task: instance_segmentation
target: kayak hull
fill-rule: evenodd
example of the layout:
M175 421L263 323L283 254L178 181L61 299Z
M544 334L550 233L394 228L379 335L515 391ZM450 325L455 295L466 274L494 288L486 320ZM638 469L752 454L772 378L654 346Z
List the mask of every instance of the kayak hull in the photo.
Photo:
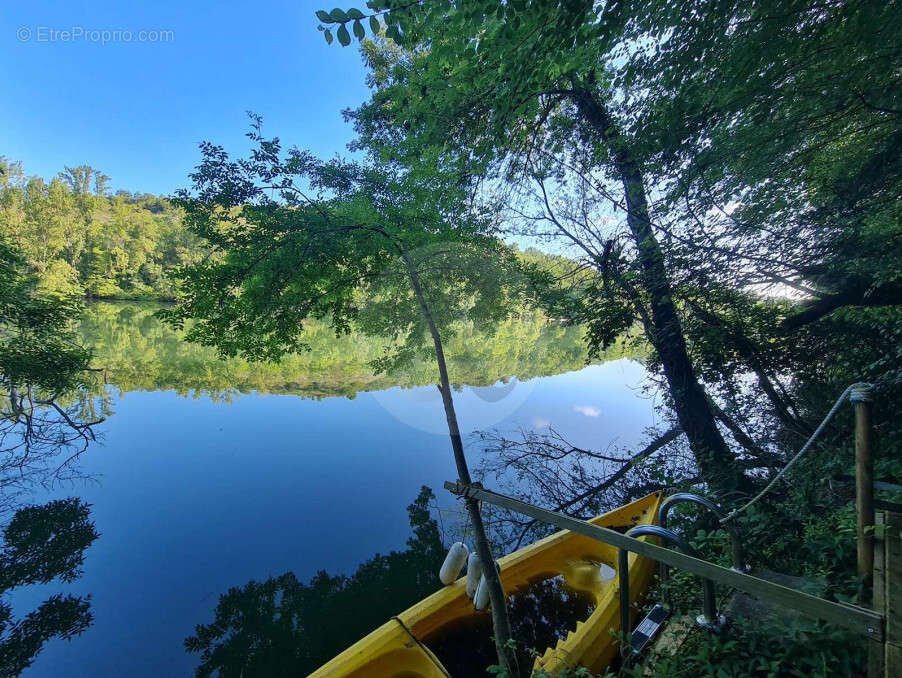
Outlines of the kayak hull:
M594 609L587 618L577 621L574 629L536 659L534 667L554 675L565 669L583 666L593 672L600 672L612 662L618 651L616 634L620 629L619 602L619 578L616 548L570 531L560 531L499 559L502 584L507 595L523 591L532 584L553 577L563 577L567 589L577 592L594 602ZM461 577L388 621L310 675L314 678L430 678L450 675L429 647L444 629L490 613L476 611L466 593L466 577ZM655 524L662 495L655 493L588 521L598 526L624 528L642 524ZM644 595L654 573L654 561L630 553L629 566L631 603L638 602Z

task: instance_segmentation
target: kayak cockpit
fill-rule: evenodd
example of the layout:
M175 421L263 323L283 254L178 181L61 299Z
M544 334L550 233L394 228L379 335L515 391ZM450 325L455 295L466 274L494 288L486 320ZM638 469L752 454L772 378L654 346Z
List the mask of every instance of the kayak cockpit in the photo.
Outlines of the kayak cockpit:
M498 560L503 588L507 594L514 635L524 648L523 661L528 666L534 657L526 651L547 649L534 660L533 666L554 675L564 669L584 666L594 672L602 671L617 656L618 644L612 632L620 631L617 549L571 531L560 531ZM461 577L393 618L312 674L313 678L400 678L485 675L485 668L497 663L491 630L491 612L475 610L466 590L466 577ZM655 524L661 494L655 493L591 520L592 524L622 531L639 524ZM630 603L640 600L653 576L654 562L629 554Z

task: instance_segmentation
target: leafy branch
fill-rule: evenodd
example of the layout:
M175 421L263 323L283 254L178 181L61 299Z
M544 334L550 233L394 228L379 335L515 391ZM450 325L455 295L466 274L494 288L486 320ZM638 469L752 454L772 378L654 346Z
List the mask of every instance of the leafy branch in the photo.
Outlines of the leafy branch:
M349 46L351 42L351 32L361 43L366 37L366 29L363 21L367 21L371 35L375 37L383 33L397 44L401 44L403 37L403 26L404 18L401 14L407 14L410 8L421 4L421 0L409 3L392 8L389 0L384 0L378 3L372 3L382 5L382 9L376 9L371 13L367 14L356 8L351 8L347 10L336 8L328 12L324 10L316 10L316 16L321 23L318 28L323 34L327 44L331 44L334 39L330 26L337 26L337 30L335 35L342 46Z

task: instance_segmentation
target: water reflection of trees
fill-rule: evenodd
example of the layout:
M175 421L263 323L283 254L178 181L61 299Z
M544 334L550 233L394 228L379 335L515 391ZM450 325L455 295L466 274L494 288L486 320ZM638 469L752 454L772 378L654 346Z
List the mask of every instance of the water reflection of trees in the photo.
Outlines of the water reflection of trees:
M51 501L41 506L23 505L29 492L39 485L47 486L79 476L76 460L96 438L94 428L103 418L94 410L98 399L90 395L91 352L78 342L73 325L81 310L78 299L36 293L35 281L18 249L0 239L0 434L0 516L7 518L0 546L0 676L17 675L31 664L46 642L55 637L67 639L84 631L92 622L89 599L56 593L42 602L37 608L17 619L8 601L9 592L19 587L60 581L67 584L80 576L85 550L98 536L90 517L90 506L74 498Z
M0 676L16 676L31 664L46 642L52 638L70 639L86 630L93 621L89 598L57 593L44 600L37 608L19 619L14 619L12 607L3 599L14 588L36 584L47 584L56 580L69 584L80 576L86 548L99 536L90 517L90 507L77 498L50 501L45 505L20 507L3 530L3 543L0 549Z
M44 488L85 478L77 463L78 459L98 438L97 427L110 413L109 399L94 397L84 389L62 397L41 394L29 387L20 390L14 387L0 399L0 515L8 514L21 498L39 486Z
M579 518L588 519L662 488L690 484L697 481L697 473L680 427L673 426L666 430L646 430L647 442L633 449L627 449L612 443L603 449L593 449L576 445L554 428L546 431L522 430L511 435L494 430L482 431L473 434L484 453L476 475L501 492L526 502ZM556 528L505 509L492 507L486 513L495 541L512 551L549 534Z
M434 363L421 359L389 375L374 373L370 363L384 356L387 343L378 339L359 335L336 336L327 323L308 322L305 332L310 351L284 357L280 363L251 363L239 358L220 360L213 349L181 341L181 335L155 318L156 305L99 303L90 305L83 314L80 329L82 341L93 348L96 364L105 370L106 380L123 391L144 390L174 390L183 395L205 395L227 400L236 394L250 392L295 394L315 398L334 396L353 397L356 393L386 389L398 385L406 387L429 385L437 380ZM504 322L490 335L477 332L470 323L462 322L448 342L449 371L455 380L475 386L489 386L510 375L525 379L579 369L587 363L582 328L551 322L536 313L526 313ZM636 348L621 341L602 357L608 360L636 353Z
M412 533L405 550L376 555L365 562L351 576L333 575L320 571L305 585L290 572L263 582L253 581L222 594L212 623L197 625L194 635L185 640L186 650L200 654L201 662L195 673L200 677L217 675L221 678L306 675L387 620L441 587L438 572L445 554L437 522L431 517L429 505L436 500L431 490L425 487L407 509Z
M251 581L220 596L212 623L196 625L195 634L184 641L187 651L201 655L195 674L200 678L216 675L222 678L245 678L307 675L376 628L441 587L438 574L447 546L429 508L436 500L431 490L424 487L408 509L412 533L405 550L372 556L350 576L331 575L322 570L307 583L301 583L291 571L263 582ZM536 582L510 597L511 618L525 666L532 663L531 651L548 648L575 628L576 621L589 617L595 602L566 588L560 576ZM491 616L484 610L424 641L441 659L454 676L485 675L485 668L497 662L491 631Z
M0 404L0 516L11 516L2 531L0 547L0 676L15 676L31 665L47 641L53 638L69 639L85 631L93 621L89 598L60 593L52 594L33 610L17 618L8 600L9 593L17 588L54 582L71 583L80 576L86 550L99 536L90 517L90 506L76 498L54 500L42 505L23 505L37 486L47 487L84 478L76 460L98 439L94 427L103 420L102 405L82 388L67 396L44 395L39 388L12 386Z

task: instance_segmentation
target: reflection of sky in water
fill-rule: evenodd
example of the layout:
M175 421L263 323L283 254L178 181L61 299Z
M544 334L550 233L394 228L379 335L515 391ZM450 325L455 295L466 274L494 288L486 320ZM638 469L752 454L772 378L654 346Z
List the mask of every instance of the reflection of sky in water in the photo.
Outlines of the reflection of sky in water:
M442 506L455 506L441 484L455 477L440 398L435 386L361 394L355 399L307 400L290 396L241 396L232 405L182 398L171 392L129 392L115 402L115 415L104 424L105 444L84 456L84 471L102 475L99 484L60 490L33 499L78 495L90 503L101 538L88 550L83 577L70 587L55 585L17 592L11 600L17 613L29 610L53 591L93 594L94 626L71 642L52 641L25 676L150 676L189 675L197 658L182 651L182 641L198 622L209 622L221 591L291 570L304 580L320 569L348 572L371 555L402 546L409 533L405 508L424 483L434 488ZM620 360L566 374L455 392L455 400L463 430L552 426L580 445L633 444L653 421L652 403L636 391L645 374L638 363Z
M505 383L500 381L489 387L462 386L454 392L455 410L457 414L462 434L495 426L517 412L534 390L538 379L521 382L514 378ZM411 388L397 387L373 393L372 397L389 413L401 422L414 428L438 435L447 435L447 427L440 393L435 385Z

